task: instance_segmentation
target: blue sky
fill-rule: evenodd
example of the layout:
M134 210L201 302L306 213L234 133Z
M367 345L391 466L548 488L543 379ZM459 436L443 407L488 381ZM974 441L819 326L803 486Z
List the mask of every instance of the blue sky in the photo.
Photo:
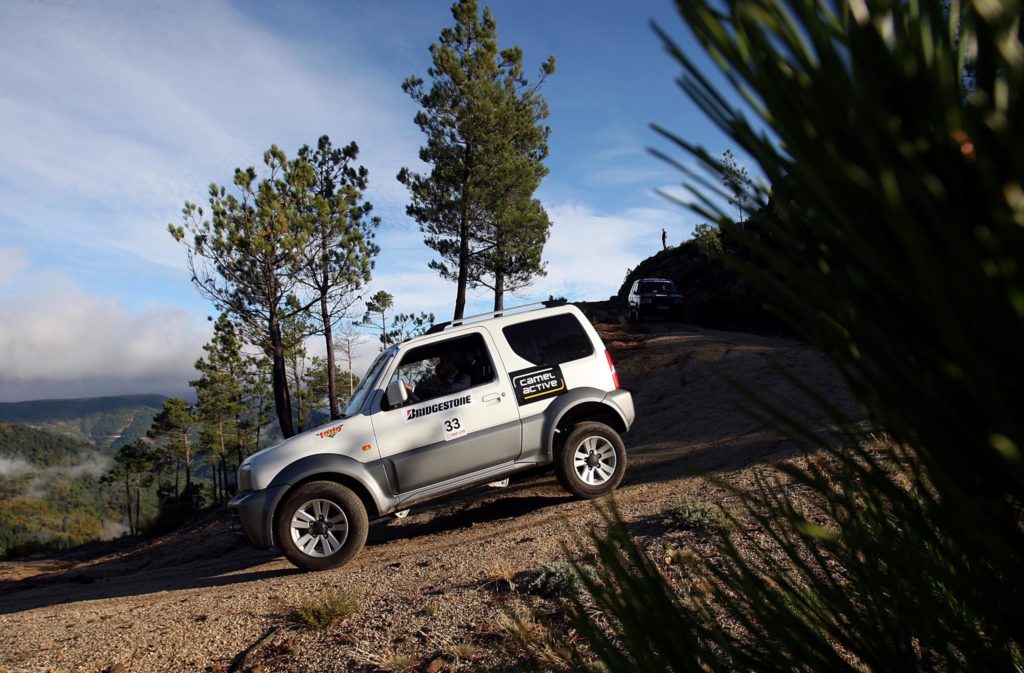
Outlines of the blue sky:
M6 0L0 7L0 303L0 401L136 392L183 393L209 331L210 305L195 292L184 270L184 253L166 232L186 200L202 201L209 181L228 183L236 166L258 165L265 149L275 143L288 153L326 133L339 145L355 139L370 174L369 198L383 221L377 236L381 251L371 289L388 289L400 311L432 311L447 320L454 302L454 288L427 269L430 255L414 222L405 215L406 192L394 177L402 166L421 168L416 155L423 138L412 121L417 107L399 88L405 76L426 76L430 44L450 21L450 2L395 0L384 2L81 2ZM674 85L678 70L648 25L653 18L686 45L688 34L667 0L629 2L501 0L492 3L502 46L520 44L530 73L551 53L558 68L542 90L551 107L550 172L538 193L555 225L545 253L549 274L505 305L556 295L599 300L615 292L628 268L657 250L662 226L673 243L689 238L697 218L653 192L679 184L679 175L646 153L648 145L670 150L647 126L656 121L719 154L729 146ZM470 311L487 310L492 299L483 290L471 294Z

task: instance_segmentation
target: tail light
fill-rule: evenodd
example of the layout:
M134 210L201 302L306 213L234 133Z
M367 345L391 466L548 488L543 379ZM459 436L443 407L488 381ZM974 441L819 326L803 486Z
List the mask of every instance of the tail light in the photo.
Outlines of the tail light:
M619 377L616 370L610 351L606 350L606 357L610 372L612 376L615 389L619 389L621 387Z

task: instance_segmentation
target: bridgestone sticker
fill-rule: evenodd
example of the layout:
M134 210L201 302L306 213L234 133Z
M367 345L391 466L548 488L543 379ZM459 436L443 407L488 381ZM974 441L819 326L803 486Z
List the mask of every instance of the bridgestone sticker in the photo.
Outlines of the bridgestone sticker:
M511 376L513 388L520 406L560 395L566 391L566 385L559 366L537 367L512 373Z
M417 419L436 413L453 409L471 404L472 400L472 395L466 395L464 396L418 407L407 409L405 415L406 421Z

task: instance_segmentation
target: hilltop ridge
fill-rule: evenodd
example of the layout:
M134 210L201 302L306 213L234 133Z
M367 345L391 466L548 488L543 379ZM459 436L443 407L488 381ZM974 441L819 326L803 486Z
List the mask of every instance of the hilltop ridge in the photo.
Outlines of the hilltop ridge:
M50 399L0 403L0 422L25 425L62 434L104 448L130 442L145 434L167 397L156 394L142 394L64 399Z

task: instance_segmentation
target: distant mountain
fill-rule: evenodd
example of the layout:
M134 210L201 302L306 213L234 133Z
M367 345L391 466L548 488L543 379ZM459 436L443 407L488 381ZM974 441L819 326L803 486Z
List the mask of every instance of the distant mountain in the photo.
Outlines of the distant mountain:
M63 467L79 463L83 455L96 453L96 447L92 444L64 434L58 434L24 425L0 423L0 459L8 459L7 468L28 463L34 468ZM0 476L8 476L5 472L15 471L0 469Z
M58 433L105 448L128 443L145 434L167 397L159 395L126 395L119 396L54 400L40 400L10 403L0 403L0 422L21 424Z

